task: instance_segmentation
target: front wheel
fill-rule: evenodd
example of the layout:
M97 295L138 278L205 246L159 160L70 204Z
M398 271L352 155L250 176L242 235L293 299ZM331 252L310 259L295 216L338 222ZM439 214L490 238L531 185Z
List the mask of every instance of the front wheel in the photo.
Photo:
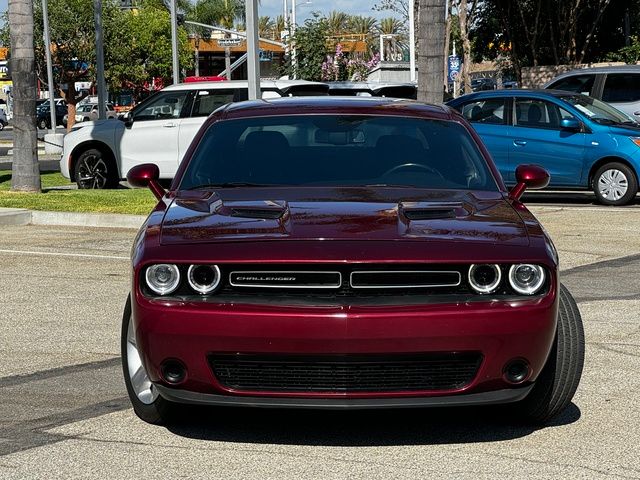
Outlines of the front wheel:
M553 346L546 364L537 379L534 387L525 399L514 405L516 415L521 419L538 423L544 423L567 407L573 398L579 383L583 369L585 350L585 340L582 319L576 303L569 291L564 285L560 285L559 294L559 305L556 335Z
M38 128L43 130L47 129L47 123L45 119L42 119L38 121Z
M75 179L79 189L102 189L113 188L117 186L119 178L116 172L115 164L98 149L88 149L79 156L75 163Z
M599 202L605 205L624 205L632 201L638 192L638 182L633 170L623 163L613 162L604 165L597 170L593 178L592 188Z
M150 380L141 359L141 355L138 347L132 319L131 306L131 297L129 296L124 309L121 334L121 354L124 379L128 395L137 416L146 422L153 424L163 424L168 423L174 418L175 405L161 397L153 384Z

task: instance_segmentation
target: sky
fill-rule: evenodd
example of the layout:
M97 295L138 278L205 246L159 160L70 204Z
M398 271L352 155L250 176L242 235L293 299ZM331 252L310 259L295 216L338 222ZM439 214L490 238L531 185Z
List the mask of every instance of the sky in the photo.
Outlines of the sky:
M310 17L312 12L317 11L325 15L334 10L339 10L351 14L370 16L377 18L381 18L389 16L393 16L393 12L379 12L372 10L375 0L342 0L338 1L334 0L298 0L297 5L297 20L298 24L303 23L306 18ZM261 0L258 7L260 16L267 15L271 17L275 17L283 13L283 4L284 0ZM8 0L0 0L0 14L7 10ZM291 6L291 0L287 0L289 7ZM309 4L305 4L305 1L309 1Z

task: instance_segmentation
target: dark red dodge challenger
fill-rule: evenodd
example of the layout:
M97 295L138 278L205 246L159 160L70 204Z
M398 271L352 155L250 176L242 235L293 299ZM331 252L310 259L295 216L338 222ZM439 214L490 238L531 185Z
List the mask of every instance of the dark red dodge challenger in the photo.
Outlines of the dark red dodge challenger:
M525 188L544 188L550 176L538 166L522 165L516 169L517 186L508 192L485 147L467 122L452 109L402 100L354 98L304 98L234 103L217 110L203 126L183 160L169 192L158 183L158 167L146 163L129 171L131 185L150 187L159 202L139 232L132 251L132 290L123 315L122 336L123 370L130 399L138 416L151 423L167 422L181 403L197 404L329 408L418 407L506 404L516 417L542 422L564 409L572 399L580 379L584 356L584 337L580 314L570 293L559 283L557 252L541 225L519 200Z

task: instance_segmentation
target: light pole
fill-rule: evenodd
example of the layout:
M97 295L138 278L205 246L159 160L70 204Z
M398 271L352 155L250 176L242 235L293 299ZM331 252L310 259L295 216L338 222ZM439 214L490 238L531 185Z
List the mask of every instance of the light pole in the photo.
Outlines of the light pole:
M292 0L291 19L291 35L293 39L292 57L292 61L294 74L294 80L297 76L297 54L295 42L295 35L297 23L296 12L296 5L308 5L312 3L311 0L301 1L303 2L297 2L294 0Z
M199 69L199 52L200 36L197 32L191 36L193 37L192 38L194 43L194 54L195 68L195 72L194 72L196 77L200 76Z
M44 41L45 47L47 67L48 86L49 94L50 114L51 128L50 133L55 133L56 125L56 115L54 95L53 75L51 53L51 46L49 30L48 13L48 9L47 0L43 0L42 4L43 12Z
M172 47L172 58L173 80L174 85L179 83L179 65L178 52L177 29L177 11L176 0L171 0L170 11L171 9L171 25Z
M260 98L260 73L259 54L258 17L257 0L247 0L245 6L247 45L247 58L248 80L248 99L253 100Z
M98 104L98 118L102 120L106 119L106 101L105 97L106 91L106 85L104 73L104 56L102 18L102 0L94 0L94 10L95 28L96 32L95 36L96 48L96 70L97 82ZM70 91L74 92L75 88L70 88Z

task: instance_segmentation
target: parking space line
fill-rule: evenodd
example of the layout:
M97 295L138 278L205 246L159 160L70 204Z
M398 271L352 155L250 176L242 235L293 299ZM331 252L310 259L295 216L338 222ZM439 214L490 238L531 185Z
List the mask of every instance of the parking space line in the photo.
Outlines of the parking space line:
M0 253L17 254L32 255L55 256L69 257L92 258L108 259L123 260L130 260L130 257L120 256L107 255L87 254L73 253L53 252L31 251L27 251L6 249L0 249Z

